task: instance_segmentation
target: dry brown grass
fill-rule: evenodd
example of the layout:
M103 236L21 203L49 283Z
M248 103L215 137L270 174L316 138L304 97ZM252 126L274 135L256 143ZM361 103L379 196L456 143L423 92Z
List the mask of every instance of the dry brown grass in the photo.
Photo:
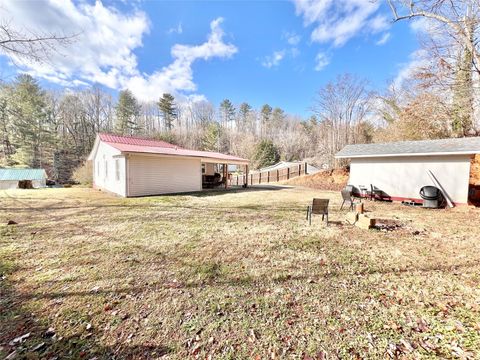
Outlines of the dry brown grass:
M480 354L480 244L478 240L479 209L427 210L386 203L366 202L370 215L399 220L404 226L393 232L369 231L341 224L346 211L339 212L340 198L337 193L295 188L205 193L193 195L122 199L88 189L58 189L10 191L1 193L1 224L12 218L19 225L0 226L0 290L0 353L6 355L16 350L20 357L39 358L168 358L305 358L326 355L330 358L383 358L397 355L406 358L478 358ZM332 225L326 228L317 217L310 228L305 221L305 206L315 197L330 197ZM10 340L27 333L31 335L21 344L9 345ZM49 327L54 329L55 337L44 336Z

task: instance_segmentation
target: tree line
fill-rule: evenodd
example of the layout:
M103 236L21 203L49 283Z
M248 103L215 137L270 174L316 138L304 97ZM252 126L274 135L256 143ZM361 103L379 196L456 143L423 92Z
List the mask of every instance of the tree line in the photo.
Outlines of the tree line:
M91 149L97 133L104 132L151 137L174 143L187 148L227 153L251 159L254 167L267 166L279 160L305 160L322 167L335 167L343 164L334 159L335 153L348 144L470 136L479 135L479 104L480 58L477 41L480 16L479 0L446 1L430 0L419 2L387 0L395 21L423 18L427 23L420 37L419 62L403 81L386 84L384 90L373 92L367 80L352 74L343 74L321 87L315 95L310 108L311 116L307 118L287 113L280 107L267 104L255 108L246 102L236 104L226 98L217 107L209 101L194 101L186 97L173 94L159 94L158 101L146 103L137 100L131 91L123 89L116 98L100 87L94 86L77 90L66 89L62 91L44 90L37 80L26 74L21 74L12 81L0 85L0 166L22 166L46 168L51 177L65 181L70 177L72 170L83 162ZM74 37L40 36L29 43L37 44L33 48L15 40L15 32L9 29L9 37L0 43L4 53L19 56L34 56L38 62L54 48L57 40L62 47L68 41L74 41Z
M188 148L233 154L253 160L255 166L261 167L281 159L289 161L309 159L330 166L335 149L325 150L333 146L337 149L347 143L369 141L368 127L365 123L367 95L361 88L352 100L350 116L342 122L329 121L330 117L338 114L321 115L323 110L314 110L317 114L308 119L286 113L283 109L266 104L256 110L249 103L234 104L228 99L223 100L217 109L211 102L178 100L171 94L162 94L157 102L146 103L138 101L129 89L120 91L117 100L97 86L78 90L53 91L42 88L37 80L26 74L20 74L12 82L3 84L0 89L0 106L1 166L22 166L46 168L52 177L59 177L59 164L66 165L66 170L70 171L86 158L93 145L97 133L106 132L127 135L145 136L164 140ZM357 82L354 77L344 77L340 82ZM342 134L340 138L332 133ZM364 84L358 83L360 89Z

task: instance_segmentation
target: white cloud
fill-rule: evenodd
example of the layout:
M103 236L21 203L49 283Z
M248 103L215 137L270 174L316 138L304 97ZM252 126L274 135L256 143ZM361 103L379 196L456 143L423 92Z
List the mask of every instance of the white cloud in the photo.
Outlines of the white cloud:
M405 83L414 78L415 74L422 68L427 68L438 59L432 57L430 53L425 49L420 48L411 53L407 62L399 65L399 70L391 85L397 90L401 89ZM426 35L435 40L445 40L444 33L439 25L430 19L422 18L416 18L411 21L409 25L412 32L420 36ZM451 50L456 51L452 46Z
M314 71L320 71L324 69L330 62L330 60L328 56L324 53L320 52L316 55L315 59L316 65L314 69L316 70Z
M12 27L22 29L33 29L37 32L42 33L78 34L73 40L73 44L52 54L49 62L41 64L20 59L14 59L17 64L24 67L35 76L47 78L51 81L56 81L63 84L76 78L84 81L100 83L112 88L116 88L120 85L118 79L118 74L130 75L136 73L137 61L132 50L142 45L142 35L149 32L149 21L143 12L137 11L127 15L123 14L112 8L105 7L102 3L98 2L92 5L81 3L76 6L72 1L61 1L29 2L6 0L0 10L1 18L11 22Z
M0 9L0 17L9 21L14 28L33 29L42 33L54 33L77 34L72 45L62 49L57 53L53 53L48 62L40 64L22 59L14 59L21 68L35 76L66 86L73 86L86 83L98 83L113 89L130 88L139 99L145 101L157 99L162 92L183 93L194 92L197 88L193 80L192 63L200 59L207 60L214 57L227 58L238 52L236 47L223 41L223 32L221 28L222 18L216 19L210 23L211 31L205 43L198 45L174 45L171 50L173 60L171 64L149 74L142 73L138 68L138 63L134 50L142 46L142 37L149 32L150 24L145 12L137 10L125 14L112 7L108 7L99 2L88 4L84 2L75 3L70 0L60 1L52 0L28 2L11 0L4 0Z
M155 100L162 92L195 91L197 87L193 80L193 73L192 66L193 62L199 59L207 60L213 57L228 58L235 54L238 50L234 45L223 43L223 31L220 26L223 19L219 18L210 23L211 31L206 42L200 45L174 45L171 50L172 57L175 59L171 64L150 75L139 74L124 80L124 85L133 91L138 97L148 100Z
M427 52L421 49L413 52L409 57L409 61L401 65L398 73L394 80L392 85L393 85L395 89L401 89L403 84L410 79L412 79L414 75L418 70L419 68L424 67L428 65L429 58Z
M391 35L388 31L381 36L381 38L375 44L380 46L386 44L389 40L391 36Z
M294 32L285 32L283 37L284 37L289 45L295 46L299 44L301 40L301 36L299 35Z
M285 50L280 50L282 51L274 51L272 55L266 56L262 62L262 65L267 68L270 68L278 66L285 56Z
M183 33L183 29L181 21L176 27L171 27L173 28L168 29L167 33L170 34L176 33L177 34L181 34Z
M374 34L387 30L390 25L385 15L378 13L381 1L353 0L294 0L297 15L303 16L305 26L315 25L311 35L311 40L315 42L324 43L331 43L337 47L343 46L349 40L360 33Z
M422 36L426 36L434 40L439 41L449 41L448 36L445 32L442 24L431 19L425 18L416 18L410 21L410 27L411 31L417 35Z
M410 26L411 30L415 33L422 33L420 32L428 33L429 29L431 25L431 21L429 19L425 18L415 18L410 21Z

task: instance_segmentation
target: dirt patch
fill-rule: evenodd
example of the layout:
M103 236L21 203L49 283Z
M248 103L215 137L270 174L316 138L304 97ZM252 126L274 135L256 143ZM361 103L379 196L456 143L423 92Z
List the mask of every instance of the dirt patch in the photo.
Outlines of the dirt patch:
M476 186L480 186L480 154L478 154L474 156L474 157L471 161L470 180L469 182L471 186L472 185Z
M317 189L338 191L345 187L348 181L349 175L349 170L346 168L342 168L338 169L328 170L323 170L317 173L303 176L291 179L282 183L291 185L302 186Z
M469 202L476 206L480 206L480 155L478 154L472 158L471 163L469 183Z
M376 219L374 229L387 232L398 230L404 227L403 223L397 220L389 219Z

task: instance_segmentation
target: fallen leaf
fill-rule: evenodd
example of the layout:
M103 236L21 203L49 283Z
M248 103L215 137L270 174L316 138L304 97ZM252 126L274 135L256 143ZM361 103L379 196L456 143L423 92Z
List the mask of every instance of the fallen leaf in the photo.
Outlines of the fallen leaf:
M29 337L30 337L31 333L27 333L25 334L15 338L11 341L9 343L10 346L13 346L17 344L21 343L26 339Z
M36 351L40 350L45 347L45 343L43 342L41 343L40 343L34 347L33 346L32 351Z

